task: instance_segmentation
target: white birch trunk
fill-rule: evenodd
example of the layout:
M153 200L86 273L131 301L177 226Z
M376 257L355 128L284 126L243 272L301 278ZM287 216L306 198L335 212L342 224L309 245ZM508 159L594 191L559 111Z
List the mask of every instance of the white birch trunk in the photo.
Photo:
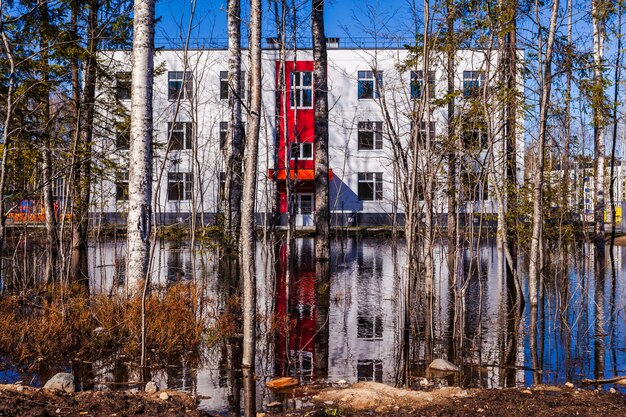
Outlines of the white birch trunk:
M250 7L250 102L247 120L248 124L246 139L244 159L244 176L241 227L240 237L241 241L241 275L243 287L243 351L242 366L244 381L244 416L249 417L256 416L255 348L256 338L256 280L255 257L255 204L258 164L258 148L260 125L262 87L261 82L261 0L251 0Z
M531 308L538 306L538 282L542 267L540 260L541 236L543 203L542 205L543 191L544 163L545 145L547 130L548 105L550 101L552 79L551 66L557 23L559 0L553 0L549 32L545 55L543 78L541 88L537 165L533 188L533 218L531 244L529 260L529 295Z
M126 274L127 284L132 292L136 292L139 281L148 279L149 239L151 226L152 176L151 157L152 159L153 95L154 43L154 0L136 0L134 7L133 61L132 76L131 121L129 163L129 198L127 254L127 269Z

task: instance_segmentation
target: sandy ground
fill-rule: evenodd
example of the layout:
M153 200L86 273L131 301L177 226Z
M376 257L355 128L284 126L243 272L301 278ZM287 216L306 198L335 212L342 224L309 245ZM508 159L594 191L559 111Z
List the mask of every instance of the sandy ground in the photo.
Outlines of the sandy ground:
M458 388L441 388L428 391L409 391L371 382L363 382L344 388L330 388L319 391L297 389L286 395L284 403L274 403L271 411L257 413L257 417L302 417L421 416L621 416L626 416L626 395L609 391L585 390L561 387L537 387L529 389L486 389L466 390ZM92 391L69 394L13 385L0 385L0 416L193 416L211 416L211 414L197 410L195 401L184 393L167 391L169 397L166 401L158 396L162 393L151 394L126 392ZM304 396L306 406L294 411L280 410L284 405L293 403L292 398Z
M571 388L546 386L527 389L487 389L465 390L458 388L441 388L430 391L408 391L370 382L363 382L341 390L335 388L322 391L311 397L312 406L301 410L266 413L266 417L280 417L295 416L318 417L343 416L347 417L380 416L525 416L626 416L626 395L607 391L584 390Z

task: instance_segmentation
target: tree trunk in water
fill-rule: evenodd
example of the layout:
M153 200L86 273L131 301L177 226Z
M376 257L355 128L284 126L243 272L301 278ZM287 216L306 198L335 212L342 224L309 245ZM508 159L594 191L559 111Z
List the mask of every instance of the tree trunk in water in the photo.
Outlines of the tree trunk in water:
M315 243L316 259L320 261L328 261L330 241L329 237L330 221L329 192L329 180L328 127L328 97L327 74L327 52L324 25L324 0L312 0L312 28L314 68L313 81L314 86L315 138L315 224L316 232Z
M543 195L544 160L545 148L545 140L547 133L547 125L548 107L550 100L552 77L551 68L551 64L556 31L559 0L553 0L548 41L546 48L541 94L539 125L537 165L533 187L533 216L531 244L529 262L529 295L531 307L537 307L538 303L538 283L542 268L540 263L541 233L543 217L542 215L543 207L542 201Z
M131 120L129 162L129 206L128 219L127 264L126 279L130 290L134 293L138 290L137 283L141 280L149 281L148 266L150 245L149 240L151 228L152 172L152 164L153 94L154 47L154 0L136 0L134 6L133 61L132 73Z
M238 235L241 218L242 176L243 137L242 120L241 57L241 35L240 0L228 0L228 60L229 64L228 79L230 119L226 145L224 151L225 182L224 197L224 231L226 243L232 253L238 250Z
M315 172L315 223L316 233L315 237L316 281L316 327L315 356L316 360L315 377L321 379L328 376L328 342L329 328L327 323L329 306L328 302L330 291L330 218L329 185L328 119L327 51L324 24L324 0L312 0L311 33L312 31L314 70L313 77L315 124L314 128L315 134L314 140Z
M255 354L256 332L256 279L255 256L255 204L258 163L258 147L261 117L261 101L262 97L261 72L261 28L262 12L260 0L252 0L250 4L250 62L249 66L250 74L250 102L247 120L247 129L245 149L245 162L241 225L241 261L243 288L243 350L242 367L244 383L244 416L249 417L256 416Z
M606 30L605 26L606 20L607 6L603 0L592 0L593 41L594 49L593 53L594 59L594 83L592 96L594 135L595 171L594 202L594 222L595 242L597 250L598 262L603 261L605 257L605 226L604 222L605 200L605 141L604 130L605 126L604 109L605 101L603 79L604 42Z
M97 65L96 61L98 28L98 10L99 2L96 0L91 2L88 19L88 30L89 36L86 57L84 61L84 83L81 103L75 103L81 115L77 115L78 131L77 155L73 183L73 216L74 226L72 233L71 275L73 282L88 283L87 260L88 219L91 181L91 151L95 113L95 96L97 76Z

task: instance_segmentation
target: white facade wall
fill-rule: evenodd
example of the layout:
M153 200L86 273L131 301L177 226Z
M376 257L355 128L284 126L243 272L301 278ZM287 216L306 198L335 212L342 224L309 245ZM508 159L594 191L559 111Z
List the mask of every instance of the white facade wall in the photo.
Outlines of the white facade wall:
M227 71L227 50L166 50L157 52L155 59L154 129L155 157L153 167L157 222L183 222L193 213L216 214L219 210L219 190L222 155L219 145L220 123L228 120L228 100L220 100L220 71ZM408 59L408 51L400 49L328 49L330 167L334 175L331 184L331 211L369 214L403 212L397 193L392 150L388 139L383 139L383 150L358 150L358 121L384 121L380 99L357 99L357 71L370 71L374 68L383 72L383 91L395 129L408 139L410 135L410 114L413 103L410 96L410 71L399 72L398 65ZM94 184L91 211L102 218L124 220L125 201L116 201L116 176L128 169L127 151L116 150L114 120L121 120L114 98L115 79L101 83L98 93L98 109L101 116L96 126L94 151L106 157L102 165L102 179ZM263 50L263 119L259 150L259 173L256 210L260 213L270 213L275 200L275 186L267 171L275 167L276 71L277 50ZM461 50L457 53L455 89L463 90L463 71L485 71L488 80L498 57L486 57L486 51ZM193 149L165 152L168 136L168 123L175 122L192 122L195 127ZM192 71L193 79L193 96L191 100L168 100L168 71ZM359 172L383 172L383 199L378 201L361 201L358 197L358 176ZM190 173L193 177L193 191L191 200L173 201L167 199L168 173ZM442 154L420 162L436 168L441 183L435 199L435 210L439 213L447 213L444 189L447 167L446 156ZM99 60L114 72L130 72L130 52L125 51L102 52ZM435 98L440 99L448 92L442 56L433 58L432 67L436 74ZM468 212L495 213L494 192L489 192L488 200L465 203L460 209ZM447 135L447 105L432 108L436 136ZM503 167L502 141L496 138L495 150L497 164L496 175L490 175L490 185L500 180ZM521 168L523 144L523 131L519 127L518 160ZM295 57L298 61L313 60L310 51L298 51ZM476 167L485 164L485 151L475 156ZM462 109L465 100L461 97L456 99L457 109ZM247 58L245 50L242 62L245 69ZM128 109L130 99L120 103ZM500 117L495 110L494 119Z

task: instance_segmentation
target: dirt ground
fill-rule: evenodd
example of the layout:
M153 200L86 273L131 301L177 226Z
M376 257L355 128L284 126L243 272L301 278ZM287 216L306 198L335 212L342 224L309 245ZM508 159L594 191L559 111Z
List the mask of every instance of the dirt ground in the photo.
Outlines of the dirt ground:
M349 387L324 389L318 392L309 390L306 394L299 390L285 396L286 400L282 404L292 403L295 396L305 406L295 411L280 411L281 405L274 403L272 411L258 413L257 417L301 417L424 416L581 416L626 416L626 395L607 391L599 391L560 387L539 387L528 389L488 389L466 390L458 388L441 388L428 391L408 391L370 382L362 382ZM157 394L103 391L91 391L69 394L26 387L19 388L15 385L0 385L0 416L182 416L213 416L208 413L197 410L195 400L183 393L168 391L169 399L163 400Z
M124 392L100 391L88 391L70 394L58 392L51 392L41 389L27 387L19 388L15 385L0 385L0 416L26 416L30 417L67 416L114 416L118 417L131 416L208 416L210 415L197 410L195 402L188 396L182 393L167 391L169 398L165 400L159 398L160 393L152 394Z
M311 405L298 411L266 413L265 417L287 417L296 416L317 417L406 416L505 416L509 417L518 416L626 416L626 395L607 391L585 390L561 387L540 387L528 389L487 389L465 390L458 388L442 388L429 391L407 391L386 386L381 384L367 382L357 384L344 389L329 389L312 396L310 400Z

